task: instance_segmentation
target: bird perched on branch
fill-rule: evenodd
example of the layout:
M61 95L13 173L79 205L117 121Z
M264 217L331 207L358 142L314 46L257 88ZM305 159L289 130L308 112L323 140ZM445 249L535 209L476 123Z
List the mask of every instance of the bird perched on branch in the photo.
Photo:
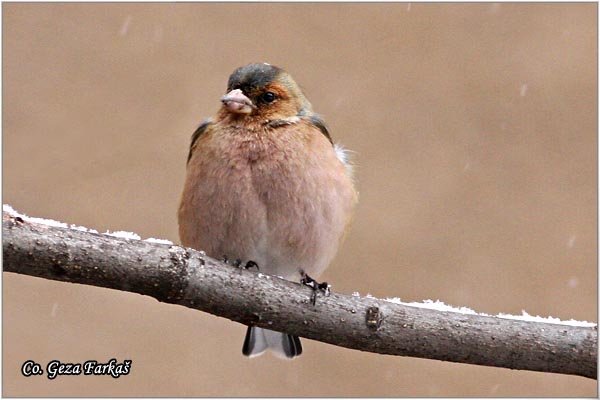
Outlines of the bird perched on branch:
M205 251L210 257L235 259L258 264L261 272L282 277L289 280L309 282L323 272L335 255L347 229L357 197L346 152L333 142L321 117L314 113L311 105L291 76L280 68L267 64L249 64L234 71L229 78L227 92L221 99L222 105L215 117L204 121L192 136L187 163L187 173L178 215L180 237L183 245ZM242 354L255 357L270 347L277 355L291 358L300 355L302 348L298 337L256 327L248 327Z

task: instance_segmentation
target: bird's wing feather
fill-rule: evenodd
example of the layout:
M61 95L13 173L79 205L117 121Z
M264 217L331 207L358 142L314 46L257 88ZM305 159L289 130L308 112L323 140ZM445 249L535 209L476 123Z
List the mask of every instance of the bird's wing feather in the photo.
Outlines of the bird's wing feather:
M200 126L196 129L191 138L190 146L188 154L187 163L190 161L193 151L195 145L200 136L205 133L208 127L212 124L212 120L211 119L207 119L202 122Z

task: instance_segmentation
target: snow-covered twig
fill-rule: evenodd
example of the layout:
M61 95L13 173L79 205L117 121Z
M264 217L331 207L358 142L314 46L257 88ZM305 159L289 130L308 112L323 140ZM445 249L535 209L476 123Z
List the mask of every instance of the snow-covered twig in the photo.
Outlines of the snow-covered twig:
M499 367L576 375L597 379L597 328L596 324L525 318L517 319L479 314L465 308L453 309L439 303L403 303L396 300L333 293L328 297L319 296L315 306L311 304L311 289L279 278L232 267L212 259L200 252L155 239L143 241L135 234L101 234L95 231L47 220L26 217L5 206L3 210L3 263L5 271L61 281L91 285L133 292L154 297L160 301L197 309L242 323L278 330L343 347L376 353L424 358Z

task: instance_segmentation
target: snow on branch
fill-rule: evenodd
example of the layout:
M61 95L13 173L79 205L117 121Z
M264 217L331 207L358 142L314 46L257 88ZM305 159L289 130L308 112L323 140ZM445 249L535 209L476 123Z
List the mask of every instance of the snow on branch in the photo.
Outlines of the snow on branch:
M397 300L333 293L328 297L319 296L315 306L310 303L311 289L276 277L232 267L210 258L203 253L158 239L140 240L138 235L124 232L106 234L53 221L28 217L17 213L8 206L3 206L3 259L4 271L67 282L91 285L132 292L153 297L159 301L194 308L244 324L278 330L343 347L382 354L406 356L498 367L576 375L597 379L597 324L526 316L492 316L478 313L466 308L452 308L438 302L404 303Z

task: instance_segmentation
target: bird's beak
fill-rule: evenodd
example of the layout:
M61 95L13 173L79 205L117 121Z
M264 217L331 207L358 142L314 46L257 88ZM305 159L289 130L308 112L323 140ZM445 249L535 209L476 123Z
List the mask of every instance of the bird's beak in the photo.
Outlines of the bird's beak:
M222 97L221 101L229 111L234 113L241 114L250 114L255 107L251 100L246 96L243 93L240 89L234 89Z

